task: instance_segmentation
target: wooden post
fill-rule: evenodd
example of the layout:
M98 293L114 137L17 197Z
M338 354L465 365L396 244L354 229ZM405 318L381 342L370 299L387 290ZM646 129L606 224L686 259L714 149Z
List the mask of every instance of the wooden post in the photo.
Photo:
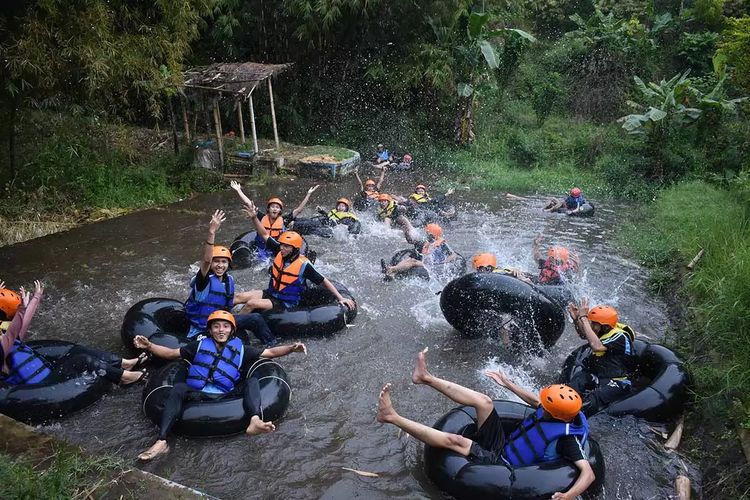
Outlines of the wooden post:
M273 94L272 87L271 77L268 77L268 84L269 94L271 109L273 126L274 136L277 151L280 147L280 144L278 132L277 128L277 124L275 111Z
M236 103L237 111L239 126L240 127L241 141L243 145L246 143L244 125L243 121L243 117L241 101L237 98Z
M224 158L223 145L221 124L219 108L218 99L214 99L213 104L213 110L215 130L219 149L221 166L223 172L224 164Z
M251 128L253 143L254 153L258 153L259 150L257 137L254 110L252 94L250 94L248 101L249 101L249 105L251 124Z
M186 97L181 97L180 99L182 110L182 114L184 130L185 138L187 144L190 144L191 142L190 126L188 117L186 101Z

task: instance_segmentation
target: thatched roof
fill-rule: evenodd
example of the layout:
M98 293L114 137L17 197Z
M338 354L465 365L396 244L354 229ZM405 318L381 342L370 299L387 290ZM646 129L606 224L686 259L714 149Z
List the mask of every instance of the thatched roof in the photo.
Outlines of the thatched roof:
M277 75L292 66L293 63L279 64L264 64L249 62L242 63L218 63L207 66L190 69L184 72L184 85L186 89L208 92L213 92L233 94L245 98L251 94L255 87L267 78Z

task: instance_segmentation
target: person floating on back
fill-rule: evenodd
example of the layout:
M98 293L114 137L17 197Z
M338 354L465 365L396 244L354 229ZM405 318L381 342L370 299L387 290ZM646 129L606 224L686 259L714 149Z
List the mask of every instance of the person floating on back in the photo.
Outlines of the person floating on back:
M316 207L316 209L321 215L325 216L329 225L345 224L346 225L354 221L359 221L358 217L351 210L352 204L350 200L342 197L336 201L336 207L327 212L323 207Z
M438 378L428 371L424 352L419 352L412 376L412 383L427 385L459 404L474 407L477 417L477 431L471 438L438 430L406 418L397 413L390 398L391 384L386 384L380 392L377 413L377 422L393 424L418 440L432 447L451 450L479 464L506 464L512 467L521 467L562 458L571 461L580 472L567 492L557 492L551 497L556 500L572 500L585 491L597 479L583 450L589 432L587 420L580 411L582 402L580 396L570 387L558 384L546 387L540 391L538 396L518 386L501 372L489 371L484 373L498 384L508 389L537 411L524 420L510 435L506 436L499 416L490 397L452 382Z
M372 179L368 179L363 183L359 175L359 172L355 170L355 175L358 181L361 190L358 195L362 200L366 206L374 206L377 202L384 179L387 168L383 168L377 182Z
M385 261L381 259L381 268L385 275L387 280L392 279L397 273L404 272L416 267L427 267L445 264L458 258L458 254L454 252L443 238L443 230L438 224L430 223L424 228L427 235L427 240L413 240L409 231L405 231L405 235L408 242L414 244L416 252L416 257L407 257L397 264L392 266L386 265Z
M374 159L374 166L380 168L389 166L394 160L394 156L387 150L383 144L378 144L377 147Z
M353 300L343 297L329 280L317 272L310 261L305 256L300 255L303 239L299 234L293 231L288 231L280 235L278 240L271 237L256 216L257 209L251 200L243 210L253 221L259 234L263 237L267 248L276 253L270 269L270 280L267 290L254 290L249 293L245 306L241 312L274 310L283 311L297 307L300 303L307 280L324 287L343 305L352 310L357 307Z
M486 273L496 273L508 275L528 283L532 282L521 270L510 267L505 267L499 268L497 265L497 260L495 255L491 253L481 253L476 255L472 259L472 267L475 272Z
M612 403L628 396L633 386L629 377L632 372L635 356L634 348L635 334L632 328L627 325L619 323L619 317L616 309L607 305L598 305L589 309L588 298L583 298L579 305L571 303L567 306L578 336L587 341L592 353L584 359L582 369L568 383L583 396L583 410L586 415L590 416L602 410Z
M572 215L578 213L583 213L593 211L593 205L590 204L583 195L582 191L579 187L575 187L570 190L568 197L561 199L551 199L543 210L549 212L553 212L564 213L568 215Z

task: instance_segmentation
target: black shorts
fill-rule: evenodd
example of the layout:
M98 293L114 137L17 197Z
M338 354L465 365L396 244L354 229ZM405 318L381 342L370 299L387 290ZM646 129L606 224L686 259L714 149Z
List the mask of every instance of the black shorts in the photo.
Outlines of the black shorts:
M270 295L267 290L264 290L261 298L269 300L272 302L272 307L271 311L277 312L284 311L287 309L282 301Z
M502 425L502 421L494 408L490 414L482 425L471 438L473 442L469 454L468 458L474 462L484 464L494 464L499 462L505 445L505 434Z

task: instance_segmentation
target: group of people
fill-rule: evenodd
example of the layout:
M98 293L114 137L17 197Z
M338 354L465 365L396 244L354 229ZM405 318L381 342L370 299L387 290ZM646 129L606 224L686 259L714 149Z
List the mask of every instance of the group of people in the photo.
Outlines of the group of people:
M185 310L190 326L187 345L175 349L155 344L143 336L135 336L134 347L144 352L139 358L113 360L112 354L81 347L70 354L78 358L74 365L88 369L124 386L140 382L147 373L142 367L152 355L167 360L183 359L191 363L185 382L173 385L165 406L156 442L138 458L148 461L169 451L167 436L180 415L185 400L195 391L217 397L240 390L248 420L247 435L273 432L274 422L262 421L258 381L242 380L249 366L259 358L273 358L307 350L302 342L279 346L261 313L268 311L288 311L298 306L308 281L327 289L344 308L355 309L355 302L342 296L331 282L301 253L303 238L293 230L293 222L319 186L310 188L302 202L291 213L283 215L284 202L275 196L267 201L264 213L242 191L240 184L231 182L243 204L243 213L251 220L257 234L257 252L270 262L268 286L262 290L237 291L231 271L232 255L228 248L216 244L216 236L227 215L220 209L212 214L201 253L199 270L191 280ZM557 500L577 497L596 479L583 450L588 434L587 417L630 392L634 331L620 322L616 309L606 305L590 307L586 298L567 307L579 336L587 341L593 352L584 367L568 385L557 384L546 387L536 395L518 386L500 371L486 372L488 377L511 391L536 410L520 427L506 437L490 397L433 375L427 369L425 352L419 353L412 376L413 383L429 386L458 403L476 408L477 433L469 438L440 431L405 418L396 412L390 398L391 384L386 384L379 395L377 421L393 424L430 446L448 449L481 463L503 463L516 467L562 457L571 461L581 471L572 487L553 496ZM17 295L0 284L0 379L8 384L35 384L67 376L23 341L43 294L43 285L37 280L33 296L22 287ZM434 202L422 183L406 198L380 193L386 171L383 167L379 180L360 181L362 199L378 200L377 218L387 224L395 223L400 226L417 254L392 266L380 261L386 278L415 267L440 265L453 261L458 255L447 243L442 227L436 223L425 224L426 238L418 239L403 207ZM540 269L536 276L511 267L499 266L495 254L484 252L473 256L472 265L475 272L503 273L524 281L544 285L562 284L578 270L578 258L565 247L552 246L543 254L541 235L534 240L533 252ZM327 216L339 220L353 215L351 201L341 197ZM259 349L243 342L236 334L241 330L249 330L267 347ZM444 200L453 190L435 198ZM580 190L570 195L582 198Z

